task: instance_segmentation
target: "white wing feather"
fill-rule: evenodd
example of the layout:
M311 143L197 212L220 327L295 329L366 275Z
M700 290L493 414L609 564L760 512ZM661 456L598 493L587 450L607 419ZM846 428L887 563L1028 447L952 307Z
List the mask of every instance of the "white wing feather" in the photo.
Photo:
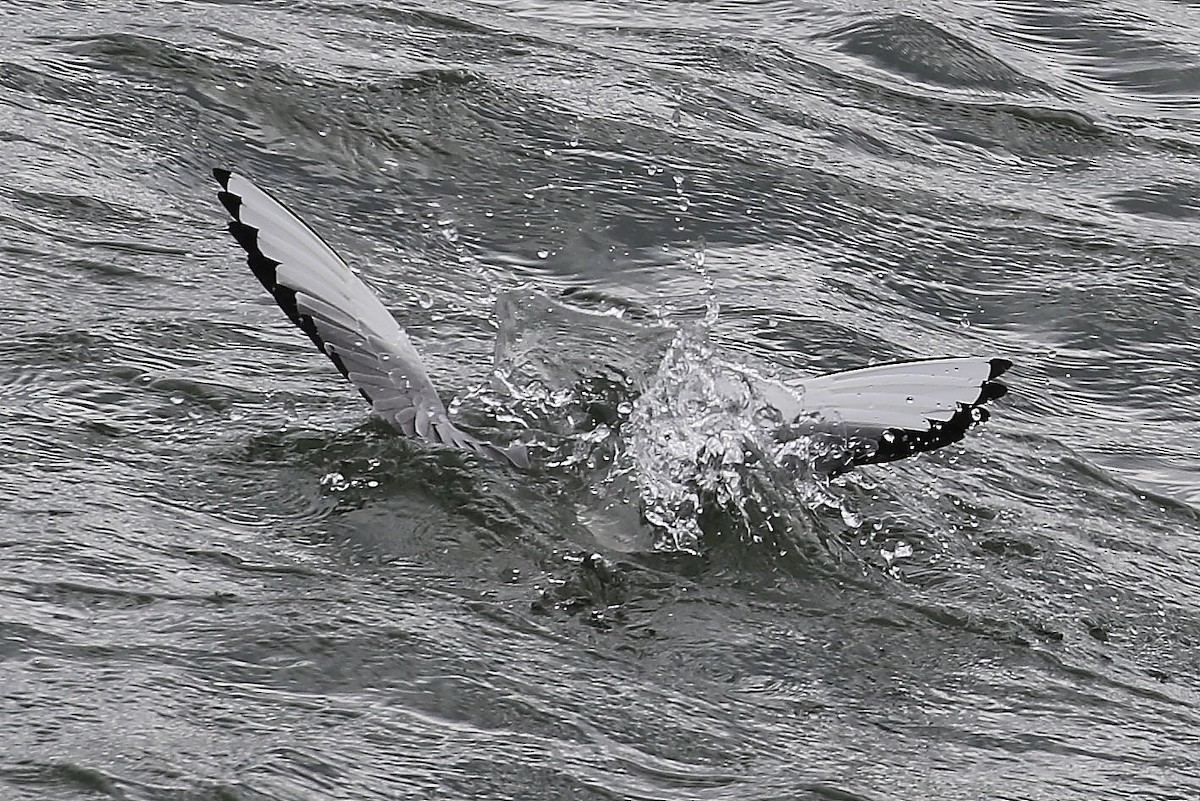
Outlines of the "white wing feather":
M930 421L946 422L962 407L980 403L985 383L994 380L1010 366L1006 360L967 357L923 360L862 368L806 379L793 385L802 390L805 410L822 415L835 415L845 422L904 428L927 428Z
M372 405L376 414L410 437L463 448L487 457L526 468L529 464L524 447L518 444L502 449L457 429L450 421L421 360L405 332L384 305L326 242L279 201L244 177L222 170L213 171L223 190L217 195L232 217L229 230L248 253L248 265L293 322L303 329Z
M938 448L960 440L973 425L988 418L984 404L1006 395L1007 387L996 379L1012 366L1006 358L955 357L887 364L785 382L790 394L777 387L768 399L783 415L785 424L780 437L786 439L802 436L820 436L845 443L839 457L842 461L829 469L847 469L855 465L889 461Z

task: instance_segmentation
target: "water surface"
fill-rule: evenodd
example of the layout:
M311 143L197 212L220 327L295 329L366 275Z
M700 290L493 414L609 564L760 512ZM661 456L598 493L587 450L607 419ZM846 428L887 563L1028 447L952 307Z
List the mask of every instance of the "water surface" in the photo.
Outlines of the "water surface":
M821 799L1179 799L1200 795L1200 553L1196 344L1200 149L1200 11L1170 2L855 4L842 9L791 2L109 2L50 0L0 10L0 298L0 442L7 457L0 484L0 797L7 799ZM563 380L603 361L670 398L707 385L717 360L787 377L906 357L997 353L1013 358L1012 393L964 444L818 486L758 485L772 505L760 519L708 516L700 555L666 547L638 525L636 481L604 481L603 436L583 448L584 462L519 475L393 438L260 290L226 235L208 170L220 164L246 173L285 199L355 263L406 326L463 419L485 424L496 327L518 372ZM667 408L645 435L693 425Z

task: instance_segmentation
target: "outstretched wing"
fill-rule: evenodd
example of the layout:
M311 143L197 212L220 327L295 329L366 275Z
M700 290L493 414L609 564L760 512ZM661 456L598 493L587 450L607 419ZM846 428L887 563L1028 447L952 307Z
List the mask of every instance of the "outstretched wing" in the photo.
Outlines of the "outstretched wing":
M830 468L836 471L859 465L886 462L939 448L962 439L972 426L987 419L988 411L983 405L1007 394L1007 386L996 380L1013 365L1008 359L967 357L933 359L872 366L788 383L801 393L800 413L791 427L794 435L820 435L843 441L847 444Z
M456 446L501 462L528 468L526 449L519 444L503 449L479 440L452 425L420 358L406 334L378 298L319 235L272 196L242 176L220 169L212 171L221 188L218 198L232 217L228 230L247 253L249 267L293 323L301 329L363 395L378 415L408 436L440 444Z

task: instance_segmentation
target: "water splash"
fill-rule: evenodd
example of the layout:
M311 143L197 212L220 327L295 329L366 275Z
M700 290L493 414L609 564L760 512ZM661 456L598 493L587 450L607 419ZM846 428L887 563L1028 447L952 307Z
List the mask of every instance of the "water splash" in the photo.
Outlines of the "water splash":
M649 323L617 306L601 302L596 308L577 307L527 289L504 294L499 301L496 370L491 384L472 395L470 404L492 419L524 430L527 447L543 467L576 478L582 490L579 511L597 528L609 529L606 541L628 543L646 539L624 528L649 529L649 541L642 547L700 553L715 540L732 537L782 553L795 548L798 536L812 539L814 513L833 512L845 527L858 527L859 520L837 487L815 467L830 457L829 442L781 435L803 401L791 388L721 358L710 334L717 312L711 303L702 321L674 327L664 315Z
M701 552L712 539L732 536L783 553L795 547L797 537L814 530L808 512L835 509L847 526L857 526L857 518L816 466L828 456L827 445L802 437L781 442L780 432L785 413L779 407L798 408L802 401L783 387L740 366L721 360L711 340L707 323L680 329L648 389L638 398L623 434L623 450L615 472L627 472L637 488L643 516L654 528L656 549Z
M610 464L618 447L617 432L633 410L633 400L645 390L675 332L670 327L637 319L645 315L612 301L597 300L588 306L571 304L528 288L502 292L496 303L497 329L494 369L490 383L455 401L451 411L474 409L483 417L524 431L526 448L546 468L599 470Z

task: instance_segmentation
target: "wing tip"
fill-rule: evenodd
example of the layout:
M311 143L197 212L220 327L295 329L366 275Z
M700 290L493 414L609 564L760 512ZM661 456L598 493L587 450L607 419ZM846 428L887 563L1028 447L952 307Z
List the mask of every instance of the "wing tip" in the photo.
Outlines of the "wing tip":
M925 430L894 427L886 429L876 442L865 441L852 448L847 463L839 467L844 470L854 466L894 461L921 453L933 451L963 440L969 430L989 419L991 415L985 404L1008 395L1009 387L997 379L1013 367L1013 362L1003 356L985 360L989 367L988 376L979 384L980 394L974 402L960 402L952 417L943 421L929 420Z
M1005 384L997 381L989 380L982 384L980 394L976 401L970 406L978 406L1005 397L1009 391L1009 387Z
M234 174L229 170L217 167L212 169L212 174L221 188L217 195L219 201L234 220L240 220L240 211L242 203L242 198L229 190L229 184Z
M226 191L221 191L216 194L219 201L231 217L240 224L240 214L242 201L241 197Z
M259 229L243 222L241 218L243 198L229 187L236 175L230 170L216 166L210 171L220 188L216 196L230 216L229 232L247 254L247 262L251 270L270 293L292 323L298 326L334 364L344 377L351 378L347 365L335 348L326 344L311 316L300 312L294 288L279 284L276 269L280 263L264 254L259 245ZM451 426L452 435L431 438L427 419L423 428L417 424L419 416L415 407L411 406L394 415L385 417L406 436L456 445L498 462L524 470L530 469L531 461L526 446L519 441L503 447L491 444L459 432ZM368 402L374 404L371 394L360 386L359 391ZM297 221L312 231L303 220L284 208ZM247 179L239 179L254 188ZM313 231L313 237L321 238Z
M990 370L987 378L982 382L980 394L977 400L971 405L976 407L988 402L997 400L1007 395L1009 391L1009 387L997 379L1013 367L1013 362L1007 358L996 357L988 360Z
M1007 358L999 357L988 359L990 370L987 380L990 381L997 379L1006 372L1013 366L1013 362Z

